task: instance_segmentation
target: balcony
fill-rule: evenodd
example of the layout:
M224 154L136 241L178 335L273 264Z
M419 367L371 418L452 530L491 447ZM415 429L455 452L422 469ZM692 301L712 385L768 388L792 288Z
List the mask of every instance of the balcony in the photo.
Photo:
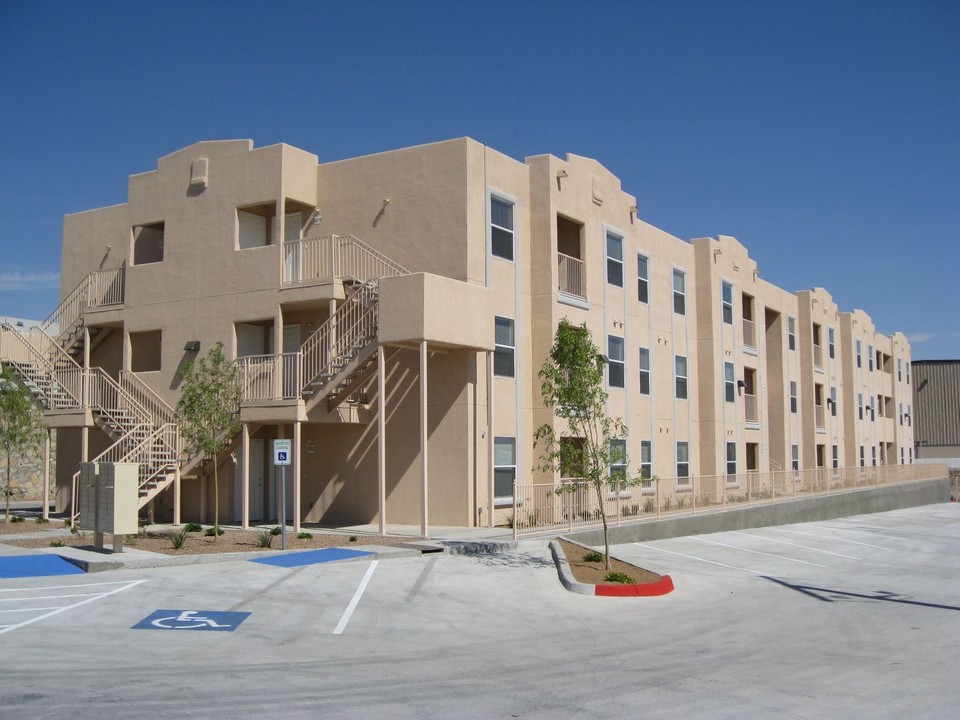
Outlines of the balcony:
M284 242L284 284L288 285L328 278L345 278L360 282L386 277L391 277L408 274L407 270L378 251L350 235L332 235Z
M743 346L751 348L756 348L756 328L754 320L743 318Z
M813 344L813 363L815 368L819 369L823 369L823 351L822 346L818 344Z
M759 423L758 400L756 395L750 394L744 394L745 419L746 423L755 425Z
M819 430L823 430L825 427L825 413L823 405L815 405L815 418L816 428Z
M558 289L560 293L580 299L585 300L586 296L585 291L584 262L577 258L558 252Z

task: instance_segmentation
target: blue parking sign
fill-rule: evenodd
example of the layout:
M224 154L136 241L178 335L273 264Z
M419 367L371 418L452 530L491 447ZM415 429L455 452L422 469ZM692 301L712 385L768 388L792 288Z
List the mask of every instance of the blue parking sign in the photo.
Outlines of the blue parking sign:
M198 610L174 610L162 609L156 611L133 626L132 629L207 631L225 631L230 632L236 629L251 613L245 612L212 611Z

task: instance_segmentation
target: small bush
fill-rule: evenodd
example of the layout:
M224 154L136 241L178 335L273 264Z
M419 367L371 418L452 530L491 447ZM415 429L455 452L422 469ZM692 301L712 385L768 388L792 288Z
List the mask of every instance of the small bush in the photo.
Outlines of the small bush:
M604 577L605 582L628 584L636 584L636 580L627 574L620 571L609 571Z
M54 540L49 543L50 547L64 547L64 543L62 541L58 540Z
M272 536L278 536L282 534L282 529L278 526L276 527L275 527L269 531Z
M356 542L357 542L357 536L353 535L349 537L349 542L353 543Z
M686 506L688 497L682 495L677 497L677 508L680 509L684 508Z
M599 563L604 561L604 554L594 551L584 554L583 559L584 562L595 562Z
M184 532L200 532L203 530L202 526L198 523L192 522L188 522L190 523L185 524L183 528Z
M648 498L644 501L643 510L646 513L654 513L657 509L656 500L653 498Z
M297 534L297 539L305 540L314 538L312 534L308 532L301 532Z
M221 528L210 527L204 532L205 536L211 536L223 535L225 531Z
M22 516L12 516L10 520L11 523L23 523L24 521L24 517Z
M35 518L35 523L38 524L46 524L50 521L49 520L41 516L39 516Z
M257 546L260 548L268 548L272 547L273 539L275 535L273 531L262 530L257 533Z
M177 532L170 535L170 539L173 548L178 550L183 548L187 537L187 532L185 528Z
M63 522L64 522L65 527L70 527L72 526L72 522L70 518L64 518Z

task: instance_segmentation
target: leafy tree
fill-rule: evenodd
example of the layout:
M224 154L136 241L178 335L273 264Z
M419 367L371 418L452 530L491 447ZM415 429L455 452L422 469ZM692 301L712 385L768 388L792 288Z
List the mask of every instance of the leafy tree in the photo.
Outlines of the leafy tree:
M11 475L14 454L36 454L44 440L45 430L41 412L32 395L15 377L8 367L4 367L0 376L0 442L6 457L6 473L4 491L6 501L5 520L9 522L13 487Z
M558 472L562 480L557 492L575 492L580 488L579 482L587 482L595 491L603 527L606 569L610 569L608 529L606 514L603 510L607 492L617 493L626 486L639 484L644 478L630 478L624 469L611 474L611 466L627 468L628 460L623 443L613 442L626 437L626 426L622 419L609 417L606 410L607 394L604 388L604 365L606 361L592 341L591 335L585 324L577 326L564 317L559 323L551 350L539 373L544 404L560 422L541 425L535 432L535 447L541 446L540 464L535 469L547 472Z
M218 342L208 353L206 357L186 364L181 375L182 380L181 393L176 410L176 418L188 451L203 453L204 457L213 462L214 482L214 540L219 536L219 486L217 457L239 431L241 426L238 416L240 400L240 389L237 379L236 366L224 357L222 342Z

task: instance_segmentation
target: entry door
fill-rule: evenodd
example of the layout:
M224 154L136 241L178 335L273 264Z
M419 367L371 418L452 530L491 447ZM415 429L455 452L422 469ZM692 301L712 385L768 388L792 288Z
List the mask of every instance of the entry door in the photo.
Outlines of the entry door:
M297 241L301 240L301 229L302 215L298 212L285 214L284 223L284 278L286 282L295 282L301 280L301 244Z

